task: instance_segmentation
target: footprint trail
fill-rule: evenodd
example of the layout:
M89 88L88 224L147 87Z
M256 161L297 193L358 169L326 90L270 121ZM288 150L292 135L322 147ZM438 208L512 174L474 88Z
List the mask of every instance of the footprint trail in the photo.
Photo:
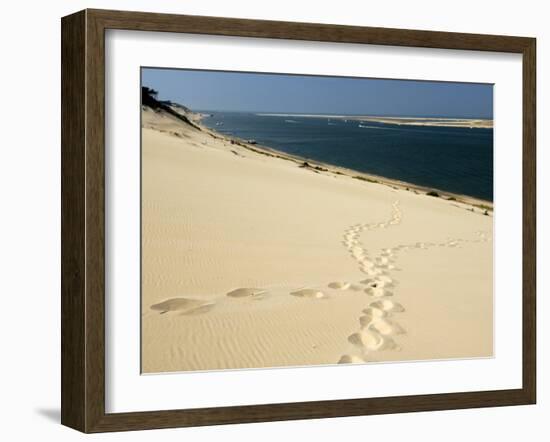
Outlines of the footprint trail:
M392 204L392 215L388 221L379 223L357 224L351 226L345 231L342 243L359 268L359 270L368 277L359 282L366 288L362 289L372 300L364 310L359 318L359 330L348 337L348 341L353 345L353 351L342 356L337 363L361 363L368 362L372 353L387 350L397 351L402 348L395 342L394 337L402 335L406 335L406 331L397 321L399 314L405 312L405 308L398 302L388 298L394 298L394 289L399 283L390 273L400 270L396 265L396 261L400 254L415 249L426 250L433 247L460 247L467 243L486 242L490 240L486 232L478 231L475 239L466 239L454 238L440 243L424 242L418 242L411 244L403 244L390 248L384 249L374 257L361 241L361 234L398 225L402 222L403 216L398 200ZM337 283L332 283L328 287L333 287Z

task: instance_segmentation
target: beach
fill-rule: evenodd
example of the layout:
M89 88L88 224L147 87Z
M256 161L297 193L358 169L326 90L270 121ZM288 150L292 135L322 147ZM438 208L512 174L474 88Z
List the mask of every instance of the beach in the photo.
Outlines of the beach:
M493 228L492 203L463 196L437 193L437 197L428 195L429 189L311 161L217 133L201 124L202 115L175 108L176 115L143 107L142 112L142 373L357 363L487 357L493 356Z

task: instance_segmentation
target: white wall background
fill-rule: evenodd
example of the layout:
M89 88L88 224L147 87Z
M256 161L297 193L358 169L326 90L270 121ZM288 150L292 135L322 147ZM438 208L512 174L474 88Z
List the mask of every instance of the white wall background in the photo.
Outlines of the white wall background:
M59 425L60 361L60 17L86 7L342 24L533 36L538 38L538 157L539 191L538 226L539 372L538 405L532 406L259 424L96 435L95 440L213 440L260 440L264 442L315 438L321 441L347 438L416 441L520 440L550 434L543 417L550 415L550 385L544 373L550 370L550 323L544 314L550 305L544 295L550 291L550 279L544 273L550 262L550 232L542 227L550 222L550 202L545 190L550 187L550 174L543 174L550 166L550 154L543 148L549 144L550 130L545 124L550 118L550 87L546 78L550 78L550 31L545 2L530 0L519 2L464 0L457 2L396 0L384 2L342 0L326 2L300 0L254 1L250 0L126 1L107 0L39 1L17 0L3 5L1 26L0 107L0 288L1 297L0 320L0 434L4 440L82 440L85 436Z

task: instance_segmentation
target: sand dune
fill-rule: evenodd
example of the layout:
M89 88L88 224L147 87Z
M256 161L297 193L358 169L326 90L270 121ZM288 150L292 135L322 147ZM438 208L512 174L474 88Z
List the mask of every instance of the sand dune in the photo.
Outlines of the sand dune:
M427 196L392 185L369 182L332 169L311 170L288 158L189 125L169 115L144 109L142 115L142 366L145 373L172 371L225 369L491 356L493 351L492 244L492 217L465 203Z

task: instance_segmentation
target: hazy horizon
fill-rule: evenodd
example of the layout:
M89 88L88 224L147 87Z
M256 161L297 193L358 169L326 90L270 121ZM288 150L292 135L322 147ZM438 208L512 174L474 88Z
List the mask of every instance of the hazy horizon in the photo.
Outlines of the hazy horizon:
M360 115L416 117L476 118L493 119L493 84L487 84L428 81L360 78L216 71L156 68L142 68L142 85L157 90L159 99L177 102L195 111L212 112L238 112L257 113L359 116Z

